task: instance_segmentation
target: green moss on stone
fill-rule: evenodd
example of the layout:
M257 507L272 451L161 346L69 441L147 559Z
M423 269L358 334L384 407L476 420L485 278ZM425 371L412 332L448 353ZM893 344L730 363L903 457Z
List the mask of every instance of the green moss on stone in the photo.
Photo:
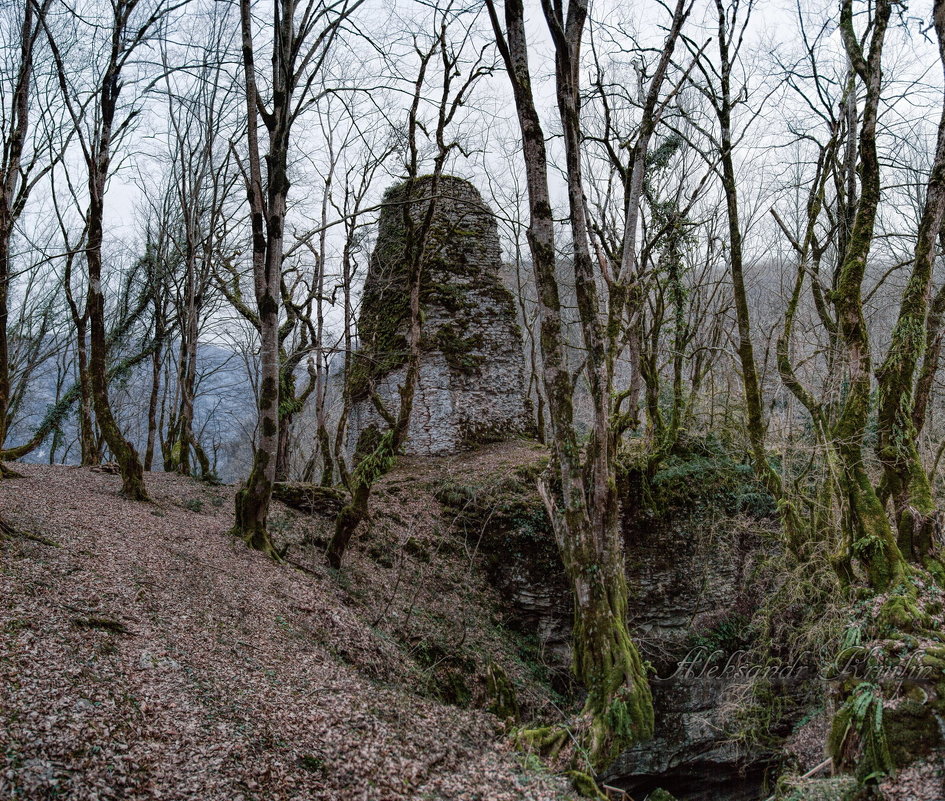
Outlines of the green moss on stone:
M933 709L915 700L906 699L894 707L884 711L884 722L886 737L893 764L900 768L940 748L943 744L942 734Z
M602 793L597 784L591 776L585 772L574 770L565 772L574 788L582 797L589 798L606 800L606 796Z
M497 663L492 661L487 665L486 674L487 682L488 710L502 719L517 719L519 715L518 701L514 686L503 668Z
M439 327L433 336L433 340L436 349L442 353L448 365L454 372L465 373L473 373L483 362L485 357L476 352L482 345L482 335L463 336L453 324L444 324Z
M646 801L677 801L677 799L669 792L661 788L659 788L649 793L646 797Z
M433 178L428 176L402 182L387 190L379 223L378 237L362 299L358 326L360 349L355 353L347 378L350 394L355 401L365 398L374 382L405 364L408 356L407 332L409 321L409 272L422 244L408 239L412 235L418 235L429 204ZM514 300L509 292L479 260L469 256L472 239L494 235L493 225L475 189L465 180L441 175L438 186L438 204L422 245L420 284L420 305L424 315L439 309L449 317L459 319L478 308L484 297L496 303L511 320L515 315ZM481 336L465 337L451 324L431 325L420 344L424 349L442 351L451 370L464 373L474 372L483 359L473 352L482 345ZM440 213L448 206L453 210L462 203L479 206L465 216L460 205L459 216ZM459 196L476 198L472 200L456 200ZM412 223L407 225L405 209Z
M777 795L778 801L853 801L860 789L860 785L853 776L838 776L829 778L798 779L790 778L782 781Z
M931 626L932 620L928 613L920 609L914 597L910 595L891 595L883 604L877 617L877 621L881 628L888 632L916 632Z

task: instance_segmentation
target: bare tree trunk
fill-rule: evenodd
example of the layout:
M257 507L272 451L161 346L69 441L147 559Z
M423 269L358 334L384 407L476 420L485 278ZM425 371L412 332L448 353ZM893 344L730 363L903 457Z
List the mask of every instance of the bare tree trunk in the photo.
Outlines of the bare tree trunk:
M388 427L371 453L364 456L352 472L350 478L351 500L339 513L326 555L329 566L336 570L340 568L352 537L360 524L368 516L370 498L374 484L390 470L407 436L419 372L421 329L420 297L422 276L425 264L426 239L437 203L436 192L443 164L441 159L437 164L430 185L430 196L428 201L421 197L415 200L426 202L421 225L417 227L413 220L415 181L408 180L402 205L406 233L405 238L409 300L407 343L408 352L405 378L399 389L399 408L395 417L390 414L372 388L372 397L378 410L388 422ZM422 74L417 86L422 82Z
M283 47L289 46L293 39L292 30L294 6L290 1L277 4L284 16L275 20L273 63L273 91L282 108L274 108L270 125L270 142L267 158L269 190L264 197L261 158L258 137L259 100L257 95L250 0L240 0L240 10L247 121L248 167L246 183L252 223L252 260L260 339L260 383L258 393L258 418L252 468L245 485L236 495L236 531L253 548L276 556L267 531L267 519L275 475L279 424L279 321L282 242L286 192L289 188L285 167L287 140L287 125L285 57L277 40L281 37ZM276 208L267 207L274 199Z
M79 421L80 435L80 465L85 466L93 466L101 463L102 456L97 443L98 439L94 419L94 415L90 376L88 364L87 313L83 313L80 317L75 317L76 329L78 382L80 387Z
M272 109L265 110L257 89L250 0L240 0L242 55L245 86L248 156L244 171L252 234L252 259L258 335L260 340L260 381L258 399L258 419L252 469L244 487L236 494L236 532L253 548L275 555L266 527L273 485L276 475L280 436L280 401L296 400L280 398L281 364L280 318L285 216L290 185L287 166L291 126L309 98L294 99L295 90L301 85L307 94L343 23L364 0L345 0L332 4L317 3L304 5L296 28L296 0L277 0L274 7L271 81ZM258 129L262 117L268 133L268 146L265 156L266 180L264 185Z
M147 419L148 423L145 456L142 468L149 473L152 469L158 434L158 406L161 388L161 377L164 352L164 345L167 335L165 320L165 283L163 254L160 249L149 242L143 259L139 264L143 264L148 274L148 289L152 310L152 338L153 351L151 355L151 388L149 398Z
M398 204L402 212L404 277L395 291L409 293L408 309L405 317L407 350L404 381L398 389L399 407L395 415L387 409L370 380L369 393L376 409L387 425L373 451L362 458L349 477L351 500L339 514L326 556L329 566L339 569L354 532L368 514L370 496L374 483L390 470L407 436L420 369L422 314L420 305L423 279L430 259L435 256L438 244L432 230L438 205L438 191L447 157L459 143L447 141L445 133L475 82L489 71L481 64L481 56L465 76L462 69L462 48L451 50L447 36L450 21L456 19L454 10L449 6L444 9L438 8L437 29L429 49L420 52L420 67L415 81L412 102L407 121L408 158L407 171L409 177L393 197L389 193L386 197ZM427 68L436 56L442 65L439 105L434 139L437 147L431 177L420 179L417 134L423 123L418 117Z
M772 467L765 446L766 432L762 396L752 338L750 312L744 273L744 261L738 199L738 188L733 155L732 107L733 103L731 82L732 70L738 56L737 43L733 52L733 29L738 22L735 18L729 19L726 5L720 0L716 0L719 60L719 91L712 99L720 127L719 154L726 205L729 243L729 262L738 332L738 353L741 370L746 412L746 427L756 474L774 498L781 502L782 518L788 541L797 550L800 546L800 523L792 506L785 497L781 479Z
M146 450L144 460L143 469L149 473L152 469L157 433L157 411L160 388L161 366L161 349L156 347L152 357L152 365L151 388L148 407L148 429Z
M326 181L321 208L321 232L319 238L317 277L315 292L316 324L313 334L315 350L315 407L316 437L322 461L322 468L320 482L322 486L332 486L334 473L334 460L332 454L331 440L328 432L326 406L327 382L327 361L325 357L325 325L323 304L325 287L325 276L327 263L328 203L332 188L331 173Z

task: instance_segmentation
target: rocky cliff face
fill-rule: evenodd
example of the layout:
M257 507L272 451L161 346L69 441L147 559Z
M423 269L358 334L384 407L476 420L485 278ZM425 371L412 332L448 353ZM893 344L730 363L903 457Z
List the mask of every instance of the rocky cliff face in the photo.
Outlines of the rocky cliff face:
M605 781L640 798L660 786L682 801L748 801L759 798L768 755L736 741L731 730L731 709L744 681L737 675L710 675L705 662L723 664L743 647L742 630L753 609L753 590L761 559L769 548L762 534L771 524L764 500L753 494L752 481L729 464L719 469L709 460L696 460L669 467L650 481L645 493L625 485L623 519L626 544L632 630L646 659L652 663L656 725L655 738L623 753L608 771ZM489 562L491 579L515 611L515 626L538 639L540 651L563 687L570 667L571 599L551 532L542 528L544 512L534 490L535 465L474 486L451 483L440 498L467 520L470 530L482 531L480 547ZM670 515L669 508L684 510Z
M765 755L740 743L732 735L731 705L743 680L736 668L744 642L742 628L750 615L752 574L764 548L752 525L743 518L706 519L702 517L668 520L657 514L640 516L626 509L624 516L628 558L628 577L635 594L630 602L631 624L646 656L655 668L651 679L657 723L654 738L621 754L609 771L611 783L627 789L633 796L660 786L684 801L751 801L758 798L765 768Z
M435 190L430 177L409 181L388 190L380 219L378 240L366 281L359 324L360 347L348 379L354 401L349 423L349 450L353 452L362 434L385 426L368 393L373 386L390 412L396 412L405 371L409 292L406 261L431 204L434 210L424 244L421 296L423 323L420 371L405 451L413 455L442 455L525 432L530 425L523 377L524 359L512 296L500 281L501 253L495 219L476 189L465 180L441 176Z

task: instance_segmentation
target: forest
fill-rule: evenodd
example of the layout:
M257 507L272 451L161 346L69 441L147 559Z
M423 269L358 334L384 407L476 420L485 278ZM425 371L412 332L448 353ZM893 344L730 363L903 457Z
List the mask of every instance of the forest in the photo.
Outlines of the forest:
M0 796L12 799L629 799L637 801L945 801L945 375L945 0L908 7L900 0L270 0L3 0L0 12Z

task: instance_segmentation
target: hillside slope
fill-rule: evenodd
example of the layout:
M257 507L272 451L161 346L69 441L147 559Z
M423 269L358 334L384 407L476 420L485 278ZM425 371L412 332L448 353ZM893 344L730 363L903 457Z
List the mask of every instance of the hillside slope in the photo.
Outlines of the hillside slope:
M137 799L556 799L569 797L558 780L536 772L503 741L499 718L471 707L489 705L480 676L484 667L512 677L525 707L538 708L548 701L503 633L500 610L470 556L454 546L431 560L434 539L441 536L429 501L412 490L393 514L398 530L383 527L357 550L344 574L333 574L320 564L318 524L279 506L272 525L291 547L286 565L277 565L230 537L233 490L160 473L147 476L153 503L132 503L118 497L119 478L87 469L23 465L24 478L0 482L0 511L21 533L0 543L0 798ZM470 708L453 707L443 666L466 651L470 680L453 694ZM380 494L379 503L397 501L395 473Z

